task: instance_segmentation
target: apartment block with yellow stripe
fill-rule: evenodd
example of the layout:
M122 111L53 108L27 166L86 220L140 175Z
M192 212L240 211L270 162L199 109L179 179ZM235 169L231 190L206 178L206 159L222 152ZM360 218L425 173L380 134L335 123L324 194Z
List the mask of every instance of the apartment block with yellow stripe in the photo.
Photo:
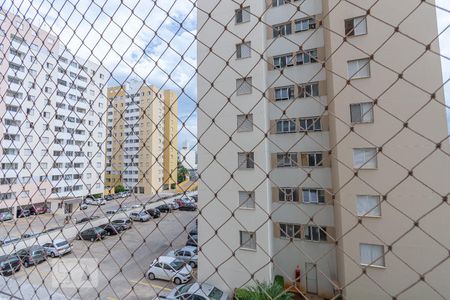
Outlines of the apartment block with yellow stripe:
M169 97L167 101L176 107L176 94L172 91L161 91L157 88L142 81L132 80L122 86L110 87L107 92L109 103L107 119L108 129L108 136L106 154L105 194L113 193L115 187L121 185L135 194L154 194L162 189L164 184L164 146L165 140L172 140L164 136L171 131L165 132L165 97ZM170 154L165 162L170 166L176 163L176 157L174 163L170 162ZM176 108L174 114L166 114L170 116L176 116ZM171 143L176 148L176 141Z
M175 92L170 90L166 90L163 92L164 98L164 142L163 165L163 180L165 189L171 189L177 182L177 165L178 143L178 139L177 135L178 129L178 98Z

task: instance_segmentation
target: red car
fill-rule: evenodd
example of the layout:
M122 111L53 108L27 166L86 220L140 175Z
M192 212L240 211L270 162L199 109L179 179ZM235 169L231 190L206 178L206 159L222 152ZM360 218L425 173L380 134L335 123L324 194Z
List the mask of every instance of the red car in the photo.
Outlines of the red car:
M33 215L43 214L48 212L48 208L45 206L34 206L30 208L30 213Z

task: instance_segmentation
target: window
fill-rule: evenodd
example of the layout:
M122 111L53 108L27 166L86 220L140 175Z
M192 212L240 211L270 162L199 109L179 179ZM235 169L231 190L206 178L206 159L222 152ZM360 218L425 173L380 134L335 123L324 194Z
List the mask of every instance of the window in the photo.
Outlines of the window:
M354 168L368 169L372 169L377 168L377 149L375 148L359 148L357 149L353 149L353 162Z
M349 61L347 62L348 66L348 73L349 79L353 79L364 78L370 77L370 60L367 58L363 59L361 59Z
M315 241L327 241L326 229L325 227L313 226L306 226L305 231L305 238L306 240Z
M299 86L299 98L316 97L320 96L319 95L319 83L315 82L317 83L311 83L303 84Z
M238 168L241 169L253 169L254 167L254 153L252 152L242 152L238 153Z
M239 191L239 207L242 208L255 208L255 194L254 192L246 191Z
M296 120L294 119L285 119L281 120L277 120L276 123L276 133L292 133L296 132Z
M24 190L26 191L22 191L20 194L20 197L23 198L29 198L29 191L28 190Z
M283 188L279 188L279 201L290 202L298 202L298 190L297 188L285 187L281 187Z
M287 238L294 238L301 239L301 226L296 224L286 224L280 223L280 237Z
M297 155L297 153L293 152L289 153L278 153L277 156L277 167L296 167L298 162Z
M316 27L316 22L314 18L305 18L307 19L296 20L295 23L295 32L307 31L308 30L317 28Z
M296 61L297 65L301 65L311 63L316 63L318 58L318 54L317 49L310 49L312 50L307 50L303 52L298 52L296 56Z
M33 142L33 136L29 135L27 136L26 137L26 142L30 143Z
M242 9L235 10L235 18L236 24L238 24L245 23L250 21L250 7L248 6L249 7L245 7Z
M292 32L292 27L291 23L286 23L284 24L275 25L272 27L273 31L273 37L275 38L281 36L290 35Z
M366 17L355 17L357 18L349 19L345 20L345 34L348 36L357 36L367 34L367 21Z
M39 189L39 191L42 196L46 196L46 194L47 190L45 189Z
M249 132L253 131L253 114L244 114L242 115L238 115L237 118L237 132Z
M384 246L382 245L366 244L360 244L360 261L361 265L372 266L380 266L384 267L385 265L384 254Z
M236 55L238 59L249 58L251 57L251 42L246 42L236 45Z
M299 119L300 129L301 132L312 131L320 131L322 130L321 126L320 117L311 117L307 118L301 118Z
M366 217L367 216L381 216L380 198L379 196L363 195L357 195L356 203L357 209L357 215L360 216Z
M46 93L51 93L52 92L52 88L48 87L45 87L44 90Z
M30 149L24 149L24 156L31 156L32 154L32 150Z
M277 101L281 101L285 100L294 99L294 87L293 85L291 86L279 87L275 88L275 100Z
M278 69L283 68L290 66L293 66L293 58L292 54L286 54L284 55L273 57L273 63L274 69Z
M256 250L256 234L253 232L240 231L240 247L242 248Z
M303 189L302 192L303 198L303 202L306 203L315 203L313 204L325 203L325 191L322 189Z
M312 152L310 153L302 153L301 156L302 162L302 166L312 167L316 167L324 165L323 164L323 156L322 152Z
M248 77L244 78L236 79L236 94L239 95L251 94L252 92L252 77Z
M371 123L374 121L373 110L373 103L369 102L364 103L350 104L351 119L351 123Z
M46 66L48 69L52 69L53 68L53 64L48 62L47 61Z
M92 173L87 173L86 178L87 179L91 179L92 177Z
M48 144L49 142L49 137L41 137L41 140L43 144Z

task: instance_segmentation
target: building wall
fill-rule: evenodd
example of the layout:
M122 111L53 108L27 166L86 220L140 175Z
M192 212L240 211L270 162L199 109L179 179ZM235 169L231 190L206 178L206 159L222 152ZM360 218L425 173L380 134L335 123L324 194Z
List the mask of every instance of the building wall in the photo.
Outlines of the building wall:
M449 241L442 222L450 216L445 210L439 209L429 213L435 207L442 203L442 196L448 194L448 178L450 171L448 156L439 151L434 151L437 143L443 141L443 148L448 147L444 97L440 87L443 83L439 56L428 52L423 54L424 46L399 34L392 36L393 28L387 24L397 24L401 21L400 31L425 44L432 42L432 49L439 53L438 41L432 41L438 35L435 8L431 5L422 5L417 9L411 1L382 2L371 8L371 16L382 16L383 21L367 16L367 35L348 37L348 43L341 44L345 19L363 15L374 1L351 1L357 5L343 3L334 8L338 1L323 1L326 10L333 10L325 20L325 26L333 29L336 33L327 35L327 56L332 55L327 65L328 70L334 70L327 73L328 95L335 95L330 100L330 114L336 117L330 119L333 149L333 185L339 205L335 206L339 240L338 265L340 285L346 286L344 293L348 299L389 299L411 286L425 273L437 265L441 265L425 276L425 281L438 290L446 298L450 297L450 291L444 282L445 275L449 270L447 265L439 262L447 257ZM361 276L359 243L384 244L385 258L385 267L367 267L367 276ZM382 152L377 155L378 167L374 170L360 170L355 179L352 156L352 148L373 147L382 147ZM371 194L385 196L381 204L381 216L374 218L362 217L360 226L356 214L356 195ZM374 122L369 124L354 124L354 133L347 134L351 125L349 104L378 99L374 111ZM351 86L347 85L347 60L366 57L366 53L375 53L370 65L370 78L351 80ZM416 284L402 295L407 298L422 299L437 294L423 284ZM436 100L428 103L431 94L436 92ZM398 80L398 73L403 73L404 80ZM404 122L408 122L408 129L403 129ZM413 177L408 175L408 170L413 170ZM415 220L419 220L419 227L414 226ZM404 21L411 11L415 11ZM392 244L392 252L387 246ZM412 66L408 65L419 58Z
M105 70L96 64L72 55L53 34L42 30L16 15L0 13L2 32L0 42L3 46L1 68L2 76L0 91L3 100L0 107L5 117L1 127L2 149L17 149L16 153L2 156L2 163L13 163L18 165L16 169L6 165L1 171L0 178L16 178L17 185L10 188L11 192L25 186L25 193L16 196L21 199L15 203L2 202L0 209L14 209L17 203L30 205L51 198L60 198L84 196L103 192L103 179L104 159L101 151L105 134L105 125L104 111L106 106L103 90L107 75ZM18 140L13 142L5 139L5 133L18 135ZM17 121L17 126L6 125L6 119ZM0 190L7 192L9 188L7 184L1 184ZM34 192L38 189L42 190L39 195ZM30 197L26 199L27 190Z
M163 181L164 185L170 188L171 185L177 183L177 164L178 142L178 98L175 92L169 90L163 91L164 101L164 143L163 166L163 170L164 174Z

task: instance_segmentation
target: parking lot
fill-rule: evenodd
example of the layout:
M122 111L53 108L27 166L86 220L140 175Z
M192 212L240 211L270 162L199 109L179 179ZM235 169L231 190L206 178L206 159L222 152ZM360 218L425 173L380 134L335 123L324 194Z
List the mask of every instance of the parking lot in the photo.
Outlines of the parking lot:
M195 225L196 212L175 211L167 214L162 213L160 218L151 220L143 223L134 222L132 228L116 236L110 236L101 241L93 242L73 240L73 252L61 258L51 258L35 267L23 268L17 273L9 277L1 277L0 290L23 299L46 299L50 298L55 299L151 299L159 293L166 293L171 290L174 285L169 282L157 280L151 281L143 277L153 259L174 249L185 245L187 234ZM96 209L92 209L93 214L98 211ZM194 281L196 276L194 268ZM86 229L91 225L86 224Z

